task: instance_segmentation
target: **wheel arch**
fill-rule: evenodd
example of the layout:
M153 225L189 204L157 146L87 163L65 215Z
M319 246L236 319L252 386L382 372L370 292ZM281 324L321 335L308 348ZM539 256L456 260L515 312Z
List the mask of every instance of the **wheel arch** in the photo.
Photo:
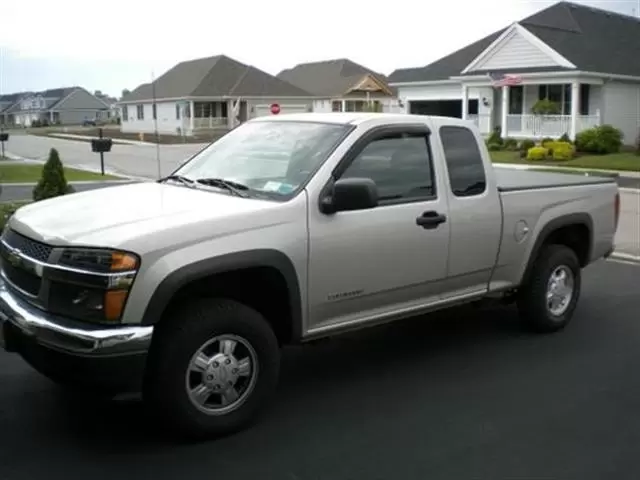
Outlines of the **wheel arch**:
M153 293L143 313L141 325L153 325L159 322L176 296L190 286L199 282L230 274L238 274L244 271L249 273L258 269L269 269L277 272L282 278L286 287L287 307L289 314L288 336L292 342L298 342L302 335L303 311L300 284L294 264L287 255L277 250L269 249L258 249L231 253L197 261L183 266L167 275L160 283Z
M541 250L544 246L552 243L556 243L564 245L574 250L578 257L581 267L588 265L592 256L594 239L593 230L593 218L587 213L575 213L558 217L551 220L541 229L532 248L525 268L522 276L520 284L526 283L530 277L535 262Z

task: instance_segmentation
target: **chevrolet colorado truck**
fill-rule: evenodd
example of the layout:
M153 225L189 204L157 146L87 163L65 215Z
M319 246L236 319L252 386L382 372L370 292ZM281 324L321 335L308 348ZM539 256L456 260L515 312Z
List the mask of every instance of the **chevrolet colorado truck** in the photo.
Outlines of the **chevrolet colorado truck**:
M580 293L582 268L612 252L619 212L619 191L614 179L494 168L480 133L470 122L452 118L371 113L310 114L268 116L248 121L199 152L167 178L62 196L21 207L11 218L1 235L0 330L5 351L16 352L38 371L65 387L96 390L110 394L136 391L165 424L180 433L201 436L238 432L258 418L277 388L281 347L494 297L515 303L525 324L540 332L559 331L571 321Z

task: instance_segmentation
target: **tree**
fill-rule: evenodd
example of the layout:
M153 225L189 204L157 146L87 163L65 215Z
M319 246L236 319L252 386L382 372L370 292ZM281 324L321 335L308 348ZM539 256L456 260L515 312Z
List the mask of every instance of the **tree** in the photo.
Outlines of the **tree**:
M42 170L42 177L34 188L33 193L33 199L36 201L47 199L73 192L73 188L68 184L64 174L64 169L57 150L53 148L50 151L49 157Z
M121 93L121 99L123 98L131 93L129 89L123 89Z

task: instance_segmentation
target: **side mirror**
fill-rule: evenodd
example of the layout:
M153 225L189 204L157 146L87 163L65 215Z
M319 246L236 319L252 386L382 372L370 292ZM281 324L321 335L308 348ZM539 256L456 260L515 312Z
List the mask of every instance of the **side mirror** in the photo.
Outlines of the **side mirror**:
M374 181L368 178L346 178L337 180L333 185L329 192L322 200L320 208L323 213L329 214L341 211L363 210L376 207L378 204L378 194L377 187Z

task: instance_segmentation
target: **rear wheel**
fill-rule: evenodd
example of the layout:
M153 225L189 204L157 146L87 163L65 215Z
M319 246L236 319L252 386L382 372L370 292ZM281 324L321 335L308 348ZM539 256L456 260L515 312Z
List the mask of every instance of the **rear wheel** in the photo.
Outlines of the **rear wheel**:
M521 317L530 328L540 332L554 332L562 329L568 325L572 318L579 298L581 286L581 269L578 258L573 250L563 245L548 245L543 248L535 262L529 280L519 290L517 300L518 309Z
M160 324L150 354L145 386L144 397L171 429L183 435L197 437L225 435L242 429L255 421L273 395L277 383L280 353L276 336L267 322L260 314L248 306L227 299L204 299L175 310L176 317Z

